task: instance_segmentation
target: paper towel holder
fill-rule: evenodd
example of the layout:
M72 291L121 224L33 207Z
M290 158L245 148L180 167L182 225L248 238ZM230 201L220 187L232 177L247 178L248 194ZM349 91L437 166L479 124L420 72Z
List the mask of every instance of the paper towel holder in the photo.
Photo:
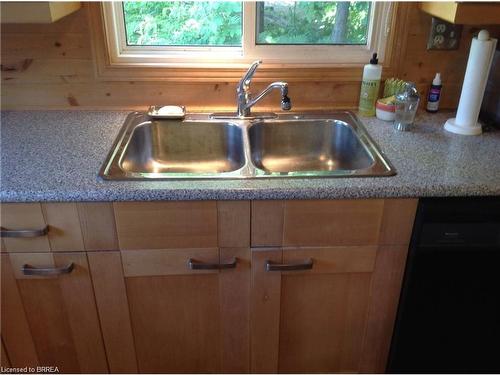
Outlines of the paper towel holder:
M456 118L451 118L446 121L446 122L444 126L445 130L456 134L467 135L478 135L482 134L482 127L480 123L478 122L474 125L469 125L465 126L457 124L456 122Z
M445 130L454 133L464 135L479 135L483 132L481 125L478 121L480 108L484 95L487 77L492 65L493 55L496 47L497 39L491 38L487 30L481 30L473 41L462 88L457 114L456 118L451 118L447 120L444 126ZM471 59L474 43L486 43L491 42L490 50L491 50L490 56L486 56L487 60L484 61L486 69L483 73L485 76L478 79L477 69L482 70L474 64L471 64ZM470 108L470 99L466 97L470 92L474 92L477 102Z

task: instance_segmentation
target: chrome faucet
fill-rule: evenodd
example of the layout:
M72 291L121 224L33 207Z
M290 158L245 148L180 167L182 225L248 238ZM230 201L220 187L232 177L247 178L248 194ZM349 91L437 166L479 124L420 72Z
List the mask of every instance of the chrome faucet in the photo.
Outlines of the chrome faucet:
M242 118L251 116L251 107L253 106L268 94L274 89L281 89L281 110L291 110L291 101L288 95L288 84L285 82L274 82L270 84L258 95L254 98L251 97L250 86L251 81L258 67L263 62L259 60L253 63L240 81L237 87L237 116Z

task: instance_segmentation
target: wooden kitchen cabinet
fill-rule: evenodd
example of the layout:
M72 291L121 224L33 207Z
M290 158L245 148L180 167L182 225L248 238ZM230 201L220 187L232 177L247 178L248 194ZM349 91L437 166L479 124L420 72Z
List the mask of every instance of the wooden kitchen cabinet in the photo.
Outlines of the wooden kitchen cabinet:
M357 247L281 249L253 249L252 254L253 277L252 290L252 372L263 373L358 372L368 312L371 275L375 265L377 247ZM306 271L266 271L266 263L270 261L277 264L298 265L306 264L310 258L313 262L313 267Z
M1 291L1 310L2 314L1 329L2 339L10 365L14 367L37 366L57 366L60 372L79 373L100 373L108 371L107 363L87 260L86 254L78 252L68 253L21 252L1 255L2 280ZM26 264L36 268L60 269L61 275L26 275L21 269Z
M250 201L220 202L205 201L201 202L126 202L113 204L120 251L88 253L109 365L112 372L170 373L187 372L223 372L236 373L249 371L249 359L250 227ZM235 268L202 269L207 265L233 264ZM201 265L201 269L190 269L189 259Z
M30 2L12 1L14 2L2 3L1 6L1 23L52 23L76 11L81 8L81 3L68 1L62 2L49 2L45 1L35 2Z
M250 252L248 248L205 248L201 249L175 249L127 250L120 252L96 252L89 255L100 318L112 372L171 373L210 373L227 372L231 373L248 372L249 356L249 316ZM234 268L218 269L190 269L188 262L190 258L202 265L234 264ZM128 367L124 366L120 358L128 358Z
M2 204L2 230L29 230L48 226L48 233L36 238L2 238L2 362L18 367L57 364L62 371L81 372L143 373L214 372L234 373L261 372L383 372L385 368L417 201L413 199L367 199L363 200L273 201L228 201ZM71 273L53 277L26 276L21 273L22 265L64 267L72 262L75 266ZM279 269L281 263L298 269Z
M425 2L420 3L420 9L431 15L455 24L474 25L500 24L500 4L496 2L459 2L447 1L441 2L435 1Z
M388 200L298 201L252 201L252 236L251 343L251 371L259 373L322 372L383 372L385 368L410 236L416 207L417 200ZM268 263L276 268L285 266L284 270L268 270ZM299 269L288 270L291 266Z

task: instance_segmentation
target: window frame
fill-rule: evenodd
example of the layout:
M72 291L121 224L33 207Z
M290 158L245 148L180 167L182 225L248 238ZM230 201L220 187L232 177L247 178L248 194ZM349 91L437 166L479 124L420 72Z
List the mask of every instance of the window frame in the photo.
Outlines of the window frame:
M241 47L176 46L127 46L126 41L122 2L102 2L102 16L109 65L117 67L144 67L187 68L239 68L247 66L249 62L259 59L265 60L266 64L278 66L301 67L328 67L342 65L367 63L373 50L379 53L379 61L383 63L386 55L391 25L393 21L394 7L392 2L373 2L371 8L370 22L367 41L367 45L268 45L256 44L256 1L243 1L243 34ZM217 51L217 58L214 57L213 51Z

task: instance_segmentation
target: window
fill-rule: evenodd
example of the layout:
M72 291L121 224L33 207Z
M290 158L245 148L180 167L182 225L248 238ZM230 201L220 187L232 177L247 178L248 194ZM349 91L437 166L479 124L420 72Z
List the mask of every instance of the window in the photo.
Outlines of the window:
M304 1L300 2L269 1L257 3L256 36L256 44L310 45L367 45L371 3L366 1L350 2L322 2Z
M241 2L217 1L182 2L178 1L156 2L143 2L125 1L123 5L123 11L127 45L158 46L241 46L242 34L242 6Z
M256 59L263 59L267 63L315 66L351 63L365 63L373 51L377 51L382 62L389 28L391 11L391 3L362 1L356 2L274 0L261 2L212 1L118 2L103 2L105 30L111 63L118 65L144 65L181 67L221 67L245 64Z

